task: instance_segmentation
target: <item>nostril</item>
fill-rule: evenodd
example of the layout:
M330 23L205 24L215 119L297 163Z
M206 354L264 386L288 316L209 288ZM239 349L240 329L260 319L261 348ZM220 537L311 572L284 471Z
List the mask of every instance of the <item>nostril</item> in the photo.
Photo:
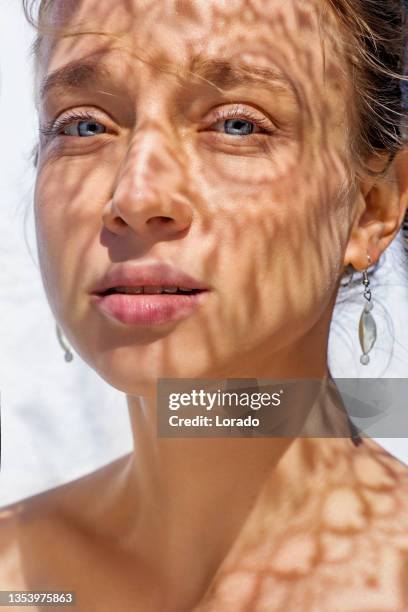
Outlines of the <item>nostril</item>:
M174 219L170 217L164 216L155 216L148 220L148 223L157 223L155 222L168 223L174 221Z

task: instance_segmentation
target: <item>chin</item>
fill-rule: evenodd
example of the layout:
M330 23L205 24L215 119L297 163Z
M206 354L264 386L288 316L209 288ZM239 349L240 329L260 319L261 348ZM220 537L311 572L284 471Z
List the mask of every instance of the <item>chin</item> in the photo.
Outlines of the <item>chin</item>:
M81 337L81 346L73 347L86 363L103 379L111 386L128 395L141 396L156 394L157 382L159 378L180 379L192 379L217 378L216 371L223 372L220 362L230 361L223 355L218 355L224 359L217 359L215 354L209 350L208 343L198 341L192 342L191 337L187 338L181 337L155 341L143 344L132 343L131 339L127 338L127 344L123 344L123 338L113 344L112 339L104 340L99 336L98 341L87 342L84 333ZM232 358L228 353L227 358Z
M131 360L120 360L117 356L108 360L99 360L98 364L89 364L108 384L127 395L134 396L142 396L147 397L156 395L157 385L158 379L174 379L191 378L196 379L205 378L207 372L205 368L200 368L196 361L192 358L189 363L172 362L169 360L165 365L158 362L149 365L139 358L135 358Z

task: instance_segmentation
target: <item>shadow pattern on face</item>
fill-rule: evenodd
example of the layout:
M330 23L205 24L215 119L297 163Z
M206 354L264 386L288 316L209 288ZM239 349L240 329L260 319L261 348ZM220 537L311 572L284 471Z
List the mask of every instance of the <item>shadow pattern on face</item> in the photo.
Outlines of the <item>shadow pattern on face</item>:
M77 34L42 41L40 76L71 63L89 61L88 68L72 70L40 106L40 117L45 123L68 108L87 108L92 122L105 124L106 132L84 139L44 132L40 146L35 211L41 269L49 303L76 350L107 382L131 395L143 394L160 377L250 377L313 376L325 370L327 337L350 228L358 201L350 154L349 105L353 103L344 53L338 38L338 24L330 13L319 23L320 2L247 0L191 2L121 0L111 4L91 0L60 4L54 17ZM310 604L310 609L334 609L340 589L345 608L352 611L356 595L364 590L373 609L395 597L396 610L406 597L406 563L396 560L393 575L383 571L396 548L407 550L402 538L407 522L401 511L405 475L398 474L386 454L347 456L328 445L324 466L340 476L299 500L298 520L277 534L272 525L252 523L241 550L232 551L211 587L200 611L299 609ZM181 323L152 331L111 325L89 305L89 292L111 264L151 259L168 261L211 285L213 292L201 310ZM243 65L274 69L281 78L273 85L235 83L234 66ZM240 115L244 107L264 123L269 122L271 131L237 135L249 119ZM233 133L223 133L213 109L239 107L228 124ZM274 492L265 490L265 503L272 501Z
M78 34L43 41L41 77L71 65L49 91L39 110L46 125L66 107L85 107L93 122L104 124L106 133L84 139L52 133L46 126L40 149L35 211L42 272L51 307L77 351L111 383L128 392L136 351L148 373L153 364L161 363L155 374L209 375L254 370L259 376L266 359L291 347L304 357L307 336L311 353L324 354L321 330L327 330L354 206L347 128L348 81L333 19L325 25L324 56L321 51L317 4L271 2L268 12L260 2L214 2L181 4L120 2L109 8L88 2L76 3L68 22L74 31L103 31L107 34ZM180 326L146 331L110 327L87 306L85 291L102 276L110 263L151 259L167 260L214 286L210 304ZM262 82L262 70L276 73L276 81ZM255 74L245 77L234 74L243 65ZM122 375L116 376L114 362L121 363ZM249 126L253 133L241 135ZM194 362L185 355L195 354Z

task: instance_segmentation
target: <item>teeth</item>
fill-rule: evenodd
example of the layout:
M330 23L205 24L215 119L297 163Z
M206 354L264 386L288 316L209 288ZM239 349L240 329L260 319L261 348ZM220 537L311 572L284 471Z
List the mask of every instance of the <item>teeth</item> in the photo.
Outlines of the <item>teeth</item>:
M167 287L164 287L163 290L164 293L176 293L177 291L177 287L175 286L171 286Z
M115 291L119 293L128 293L139 294L143 293L143 287L115 287Z
M143 289L144 289L144 293L149 294L158 294L163 292L163 287L149 286L144 286Z
M141 293L150 294L162 294L160 293L174 294L179 291L191 293L192 289L186 287L168 286L164 287L162 286L158 286L128 287L120 286L114 288L114 291L118 293L133 294L143 294Z

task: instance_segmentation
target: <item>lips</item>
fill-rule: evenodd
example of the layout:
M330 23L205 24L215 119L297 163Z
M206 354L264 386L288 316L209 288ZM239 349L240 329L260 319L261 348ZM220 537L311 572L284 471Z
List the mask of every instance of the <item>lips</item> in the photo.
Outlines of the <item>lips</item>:
M139 264L128 262L111 268L92 293L91 300L100 311L110 319L114 319L122 324L147 327L177 322L190 316L205 303L211 290L209 286L176 268L165 263Z
M93 290L92 293L98 295L103 295L111 293L127 293L160 294L164 293L168 294L193 293L210 290L210 287L199 280L194 278L183 271L168 264L157 262L149 264L141 264L133 262L125 262L109 269L106 274Z

